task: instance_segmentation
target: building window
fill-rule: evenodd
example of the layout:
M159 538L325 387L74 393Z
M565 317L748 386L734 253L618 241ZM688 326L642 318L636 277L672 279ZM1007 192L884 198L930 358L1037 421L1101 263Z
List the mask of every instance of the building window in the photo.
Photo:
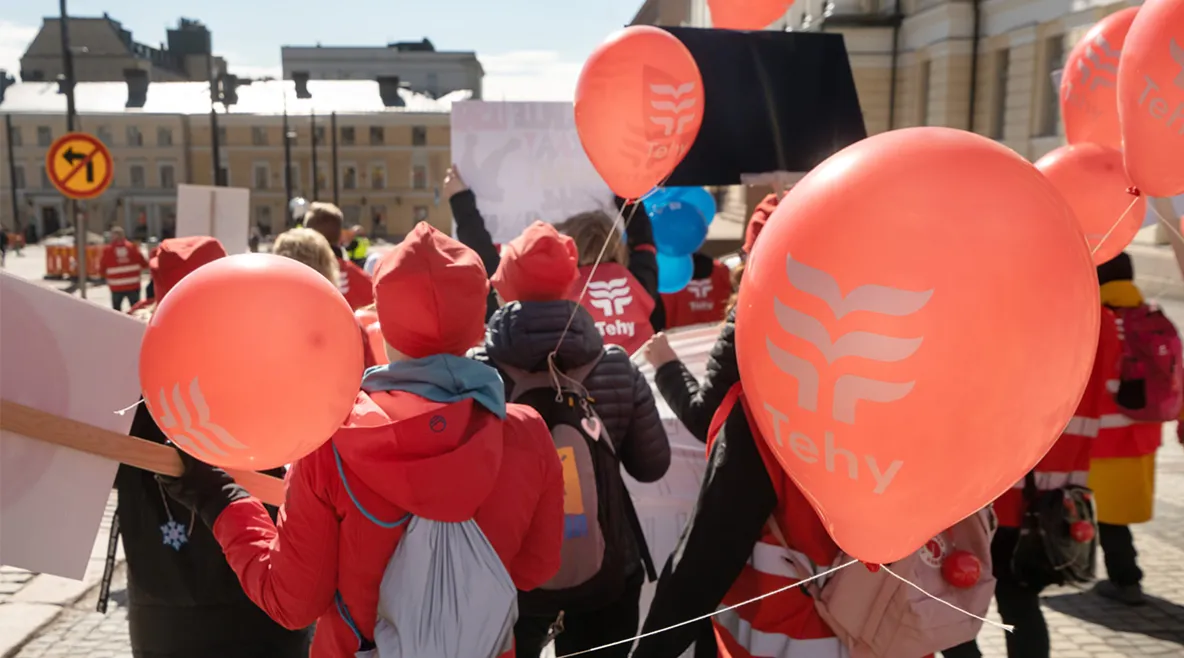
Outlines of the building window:
M157 145L163 147L173 146L173 136L172 129L168 127L158 127L157 132Z
M427 128L424 126L412 126L412 146L427 146Z
M993 139L1000 140L1004 139L1006 129L1010 62L1010 50L1006 48L996 52L994 58L994 91L992 99L991 120L991 130L990 135Z
M40 168L40 189L50 189L52 186L48 177L46 169L43 165Z
M268 145L268 137L266 129L261 127L252 127L251 131L252 139L252 146L264 146Z
M343 189L350 190L357 189L357 170L355 166L348 166L343 167L342 184Z
M370 189L379 190L385 189L386 185L386 176L385 165L380 163L375 163L370 165Z
M418 222L423 221L427 221L429 216L429 208L426 206L415 206L413 209L413 221Z
M96 138L105 145L109 146L113 144L114 140L109 126L104 125L96 126Z
M15 185L16 189L22 189L26 187L25 168L19 165L14 167L14 171L16 184Z
M314 134L314 143L318 145L323 144L325 140L325 128L322 124L315 127Z
M356 139L356 132L354 127L343 127L340 129L342 145L350 146L355 145Z
M271 206L267 205L260 205L256 207L256 223L262 233L269 236L272 232L272 221Z
M143 145L143 136L138 126L130 125L126 127L127 145L133 147L139 147Z
M1041 97L1041 112L1039 130L1039 136L1055 136L1061 132L1061 119L1059 109L1059 90L1054 88L1050 82L1041 86L1043 90ZM1051 79L1053 72L1063 67L1065 55L1064 48L1064 35L1057 35L1046 39L1044 44L1045 70L1041 80L1046 81Z
M256 163L253 168L253 188L259 190L265 190L269 188L270 175L269 166L264 163Z
M134 189L141 189L145 188L145 171L143 165L132 165L129 167L130 179L130 187Z
M45 126L39 126L37 129L37 145L47 147L52 146L53 138L52 128Z
M427 189L427 183L428 179L427 168L425 165L413 165L412 170L412 188L416 190L422 190Z
M919 81L919 92L920 124L924 126L931 125L930 83L932 67L932 60L927 60L922 64Z
M219 142L223 144L227 143L227 130L225 126L219 126L217 130L217 138Z
M226 185L230 185L230 174L228 158L224 151L220 153L220 163L218 168L216 184Z
M369 141L370 145L379 146L385 144L384 128L380 126L373 126L369 128Z
M176 187L175 167L170 164L168 165L161 165L159 170L160 176L160 187L163 189L171 189Z
M9 137L10 141L13 146L22 146L23 144L22 133L20 127L16 126L12 126L9 133Z
M314 201L318 199L319 194L329 190L330 184L328 170L327 166L318 164L316 174L316 182L315 180L316 193L312 196Z

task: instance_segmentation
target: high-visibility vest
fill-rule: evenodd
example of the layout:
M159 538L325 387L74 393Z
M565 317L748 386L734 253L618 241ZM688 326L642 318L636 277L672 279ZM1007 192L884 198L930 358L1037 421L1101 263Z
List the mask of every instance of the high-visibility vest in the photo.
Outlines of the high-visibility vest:
M366 258L370 244L368 238L364 237L356 237L356 245L350 255L351 260L357 261L361 261Z

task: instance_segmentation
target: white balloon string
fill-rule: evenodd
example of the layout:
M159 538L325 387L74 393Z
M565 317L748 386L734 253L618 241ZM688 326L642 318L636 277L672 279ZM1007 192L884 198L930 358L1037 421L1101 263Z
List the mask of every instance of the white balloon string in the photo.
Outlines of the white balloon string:
M569 658L598 651L628 643L630 644L637 640L659 634L673 629L692 624L711 618L715 616L776 595L826 577L840 570L859 563L859 560L852 560L843 564L778 589L730 606L719 609L711 613L671 625L661 629L644 633L630 638L610 643L593 648L563 655L557 658Z
M1135 196L1126 209L1112 225L1102 238L1091 250L1091 255L1095 254L1112 234L1127 215L1131 211L1142 195L1136 190L1131 193Z
M112 412L120 416L126 415L126 413L135 409L141 404L143 403L143 399L142 399L122 409Z
M920 592L929 598L941 603L946 606L961 613L1011 633L1014 629L1014 625L1002 624L974 614L950 603L926 591L922 588L892 571L888 566L880 565L882 569L892 576Z
M1154 203L1149 203L1149 204L1159 223L1169 230L1177 239L1184 243L1184 235L1182 235L1179 229L1169 220L1162 215L1157 207Z

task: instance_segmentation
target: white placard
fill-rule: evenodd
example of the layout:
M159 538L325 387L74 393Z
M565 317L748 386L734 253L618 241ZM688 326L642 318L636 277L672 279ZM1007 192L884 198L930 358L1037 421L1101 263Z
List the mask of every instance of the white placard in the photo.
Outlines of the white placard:
M499 102L467 101L453 104L451 112L451 141L453 162L458 166L461 176L475 195L487 229L496 244L510 241L536 220L555 224L581 212L598 209L612 211L613 194L594 169L582 148L575 127L572 103L558 102Z
M182 184L178 186L176 237L211 236L219 240L229 255L249 252L250 214L250 190L241 188L218 187Z
M138 355L145 324L112 310L0 272L0 398L126 435L133 416L114 413L139 399ZM0 564L81 580L84 575L119 463L8 432L0 432Z

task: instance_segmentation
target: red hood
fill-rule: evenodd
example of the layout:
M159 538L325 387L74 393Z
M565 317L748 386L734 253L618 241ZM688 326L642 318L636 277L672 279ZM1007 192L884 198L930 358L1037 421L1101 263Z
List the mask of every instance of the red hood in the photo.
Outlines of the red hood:
M348 477L356 477L387 501L415 515L438 521L457 522L472 519L478 508L491 493L500 470L503 453L503 425L500 419L469 399L453 403L434 403L410 392L392 391L359 394L352 413L333 441L343 461L349 468Z

